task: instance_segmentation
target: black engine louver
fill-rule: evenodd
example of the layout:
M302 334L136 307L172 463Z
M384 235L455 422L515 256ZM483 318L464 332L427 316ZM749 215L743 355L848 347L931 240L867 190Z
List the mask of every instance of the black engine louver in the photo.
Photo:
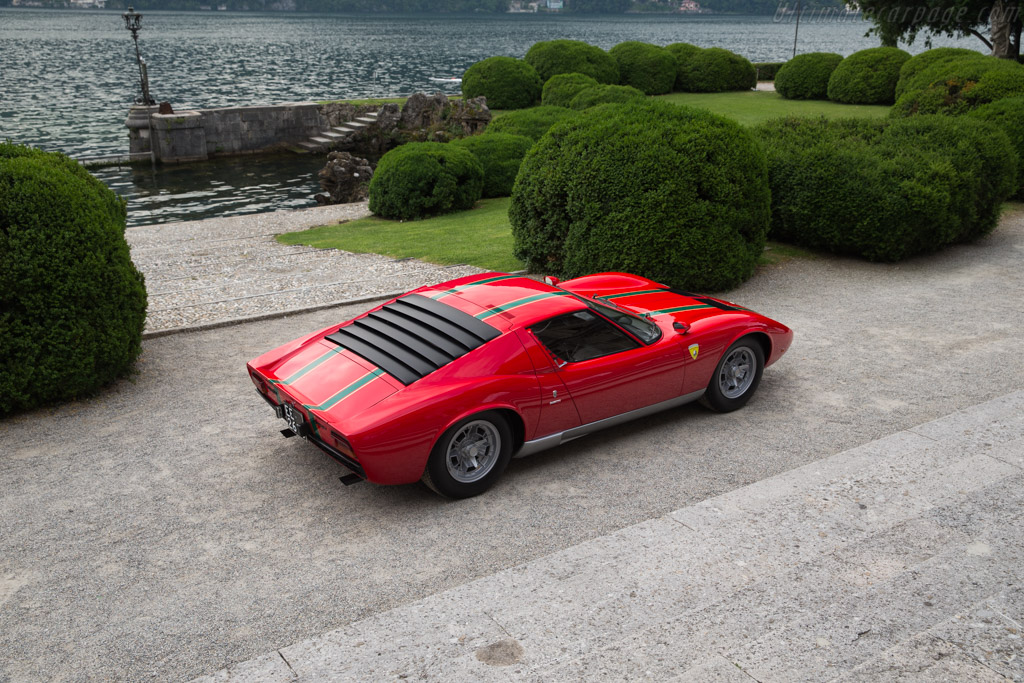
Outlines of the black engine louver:
M326 338L372 363L407 386L501 335L500 331L470 315L433 299L411 293L341 328Z

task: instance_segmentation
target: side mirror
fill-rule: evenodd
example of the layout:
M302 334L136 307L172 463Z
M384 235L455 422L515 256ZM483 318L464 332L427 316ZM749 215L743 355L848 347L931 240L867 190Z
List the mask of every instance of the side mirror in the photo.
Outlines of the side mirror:
M687 334L690 329L690 325L686 323L677 321L673 323L673 328L678 334L683 335Z
M560 283L560 279L556 277L552 276L545 276L544 281L547 285L556 286Z

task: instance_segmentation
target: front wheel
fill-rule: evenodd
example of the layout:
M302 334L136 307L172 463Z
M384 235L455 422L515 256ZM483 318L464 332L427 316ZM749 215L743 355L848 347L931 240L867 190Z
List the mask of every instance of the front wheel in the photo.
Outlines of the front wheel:
M447 430L436 443L432 451L423 475L423 482L436 492L450 498L460 499L479 495L491 487L504 471L511 457L512 437L507 421L497 412L483 412L464 419Z
M757 389L764 369L764 352L760 344L754 339L748 336L740 339L727 349L720 361L702 399L705 405L719 412L729 412L744 406Z

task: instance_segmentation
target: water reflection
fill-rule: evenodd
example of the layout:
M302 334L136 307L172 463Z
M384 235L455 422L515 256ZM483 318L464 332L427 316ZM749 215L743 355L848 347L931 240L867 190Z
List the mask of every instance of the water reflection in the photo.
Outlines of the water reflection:
M312 196L320 190L316 174L324 166L324 156L288 154L284 155L234 157L184 165L148 166L142 165L91 169L92 173L128 201L128 222L130 226L227 216L306 207L316 205Z

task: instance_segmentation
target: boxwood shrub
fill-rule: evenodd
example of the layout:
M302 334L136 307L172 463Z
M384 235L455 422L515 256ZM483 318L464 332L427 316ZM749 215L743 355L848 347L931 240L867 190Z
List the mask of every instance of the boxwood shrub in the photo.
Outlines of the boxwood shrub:
M644 93L633 87L629 86L595 85L580 91L570 102L570 108L576 110L583 110L600 104L615 103L621 103L636 99L645 97Z
M778 240L879 261L896 261L959 241L971 240L995 227L1000 205L1012 190L1016 159L1002 145L1009 145L1003 134L987 123L935 116L893 121L786 119L766 123L754 129L767 154L772 196L771 236Z
M738 90L748 90L756 87L757 79L756 70L751 62L743 57L723 48L708 48L702 50L680 66L677 78L684 91L691 92L718 92Z
M132 262L124 235L126 215L124 202L80 166L65 156L0 142L0 331L0 415L87 395L129 371L140 352L147 300L143 278Z
M542 104L556 106L567 106L574 96L587 87L598 85L597 81L591 77L581 73L571 73L567 74L558 74L548 79L543 86L541 100Z
M778 72L785 64L785 62L755 62L754 64L758 81L774 81Z
M1009 97L1024 95L1024 66L1012 61L976 54L975 55L941 60L920 71L906 81L906 90L891 111L891 115L896 117L935 113L960 114L982 105Z
M485 95L489 109L520 109L532 106L540 99L542 82L535 69L524 61L504 56L496 56L487 58L470 66L463 75L461 88L464 99Z
M554 124L564 119L575 115L574 111L565 107L544 105L528 109L510 112L494 119L488 126L484 134L497 133L506 133L525 136L538 141L548 130Z
M919 89L930 84L931 81L911 87L913 81L917 74L939 62L972 57L983 56L981 53L964 48L943 47L931 49L913 56L904 62L900 70L900 76L894 93L897 100L909 89Z
M452 141L451 145L461 147L471 152L481 164L484 173L482 194L484 198L509 196L521 163L524 156L534 144L534 140L524 136L501 133L491 133L486 135L476 135Z
M684 65L688 63L695 55L702 51L702 48L692 44L686 43L674 43L666 46L666 49L675 56L677 74L673 89L677 91L686 91L683 80L688 72L683 71Z
M615 60L606 52L600 48L581 41L560 39L535 43L526 53L523 59L534 67L544 82L556 74L567 73L581 73L590 76L601 83L614 84L619 83L619 73Z
M1018 157L1018 180L1015 198L1024 200L1024 96L999 100L979 107L969 112L968 116L987 121L999 127L1008 137Z
M509 213L517 256L532 270L571 277L604 270L635 272L676 287L700 290L719 290L734 286L749 277L764 247L769 211L769 195L763 153L750 134L733 121L704 110L643 99L624 104L609 104L589 109L554 126L526 156L515 184Z
M892 104L895 100L895 88L900 75L900 69L910 57L909 53L894 47L879 47L862 50L854 53L842 61L834 70L829 80L827 92L828 98L833 101L850 104Z
M637 41L626 41L613 47L609 53L619 66L620 84L633 87L648 95L659 95L671 92L677 76L677 63L673 53L660 46Z
M398 219L413 219L470 208L481 197L484 173L482 165L469 150L453 145L434 142L416 142L399 146L382 156L369 185L369 207L372 212L385 218Z
M775 78L775 88L784 99L827 99L828 84L832 73L843 59L840 54L816 52L798 55L785 64L778 72Z

